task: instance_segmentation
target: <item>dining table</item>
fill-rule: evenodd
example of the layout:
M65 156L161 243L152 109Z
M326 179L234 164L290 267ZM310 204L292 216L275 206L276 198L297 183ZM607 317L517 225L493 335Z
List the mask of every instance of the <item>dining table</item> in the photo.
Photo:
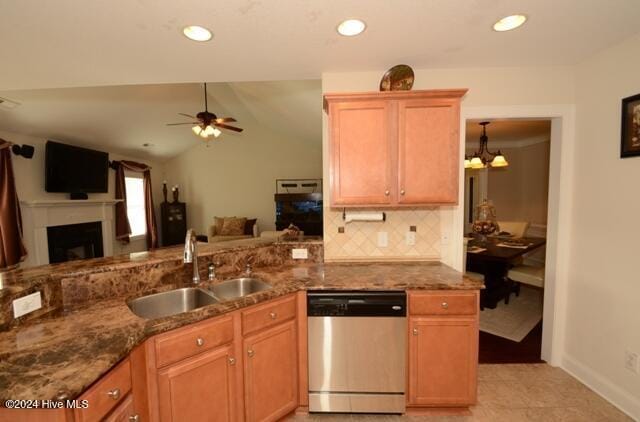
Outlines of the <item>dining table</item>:
M485 289L481 291L480 305L482 309L487 308L494 309L499 301L506 299L507 301L514 288L513 284L507 277L508 271L523 260L523 256L545 245L547 239L532 237L513 238L505 237L490 237L485 240L473 238L467 243L467 253L466 270L479 273L484 275Z

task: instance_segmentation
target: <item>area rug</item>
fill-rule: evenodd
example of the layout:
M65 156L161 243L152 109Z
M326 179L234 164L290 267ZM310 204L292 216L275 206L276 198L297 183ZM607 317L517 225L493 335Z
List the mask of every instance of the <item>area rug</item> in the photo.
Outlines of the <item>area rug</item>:
M519 297L511 296L509 304L505 306L504 301L499 302L495 309L491 309L485 308L480 314L480 330L501 337L517 342L522 341L526 336L538 323L542 319L543 299L543 290L523 285L522 285Z

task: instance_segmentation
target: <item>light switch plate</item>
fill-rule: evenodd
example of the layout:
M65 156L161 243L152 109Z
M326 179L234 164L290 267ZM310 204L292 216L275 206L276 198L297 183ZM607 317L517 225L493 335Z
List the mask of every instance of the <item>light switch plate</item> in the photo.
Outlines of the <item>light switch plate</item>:
M40 309L42 306L41 298L41 294L39 291L20 298L13 301L14 318L17 318L34 311Z
M380 247L388 247L388 233L386 232L378 232L377 235L377 246Z
M414 231L408 231L410 232L406 232L405 241L407 246L412 246L416 244L416 232Z
M295 259L307 259L308 257L308 249L304 248L296 248L292 249L292 258Z

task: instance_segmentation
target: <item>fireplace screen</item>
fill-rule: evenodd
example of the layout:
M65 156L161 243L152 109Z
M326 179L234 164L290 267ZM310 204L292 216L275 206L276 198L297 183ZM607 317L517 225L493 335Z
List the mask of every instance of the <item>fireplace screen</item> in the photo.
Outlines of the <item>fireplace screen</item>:
M102 227L101 222L85 223L48 227L47 230L49 257L49 262L54 263L99 257L104 257L103 250Z

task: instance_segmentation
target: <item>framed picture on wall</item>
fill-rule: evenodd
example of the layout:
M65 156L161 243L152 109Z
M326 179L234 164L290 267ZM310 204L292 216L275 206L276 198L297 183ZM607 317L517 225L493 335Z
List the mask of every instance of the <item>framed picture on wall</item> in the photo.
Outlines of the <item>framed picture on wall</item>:
M634 156L640 156L640 94L625 98L622 101L621 145L621 158L624 158Z

